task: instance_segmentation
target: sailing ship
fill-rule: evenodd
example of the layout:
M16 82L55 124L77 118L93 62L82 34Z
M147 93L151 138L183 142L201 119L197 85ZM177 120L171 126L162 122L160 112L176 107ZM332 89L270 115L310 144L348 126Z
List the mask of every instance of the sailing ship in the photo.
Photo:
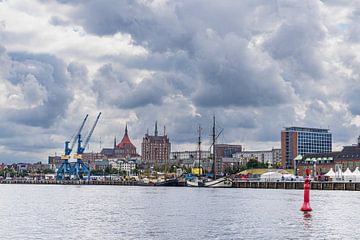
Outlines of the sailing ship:
M207 178L201 178L195 177L193 180L189 181L187 181L187 186L192 187L204 187L219 188L223 188L232 187L233 181L232 183L232 179L226 177L222 177L214 180Z
M159 181L155 183L155 186L178 186L179 184L178 179L174 178L170 178L172 179L166 179Z
M199 128L198 149L199 153L198 156L199 158L198 163L197 176L192 179L187 181L187 186L192 187L204 187L219 188L232 187L233 183L232 179L225 176L217 179L216 168L216 152L215 148L216 138L219 136L216 136L216 129L215 124L216 124L215 120L215 116L214 115L213 120L212 145L213 152L212 155L213 162L212 165L212 170L213 178L211 179L206 177L202 177L201 174L202 173L201 168L201 129L200 125Z

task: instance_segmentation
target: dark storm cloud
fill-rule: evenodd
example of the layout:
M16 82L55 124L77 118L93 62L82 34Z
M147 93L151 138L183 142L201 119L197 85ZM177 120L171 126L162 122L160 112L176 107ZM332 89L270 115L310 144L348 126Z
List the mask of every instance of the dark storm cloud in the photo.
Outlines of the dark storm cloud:
M313 79L317 79L323 77L323 68L321 64L321 56L317 55L317 51L321 46L321 42L325 36L324 30L319 26L311 26L311 24L302 23L300 24L291 24L283 23L268 41L266 42L265 47L274 59L284 60L291 65L292 70L299 74L309 74ZM294 79L289 79L290 81L294 81Z
M147 46L156 51L163 51L167 49L182 48L191 40L191 36L182 28L176 17L172 12L168 12L162 15L158 15L155 9L151 9L149 5L145 4L140 1L122 1L110 0L106 1L96 0L91 1L82 1L82 5L77 10L73 17L86 28L87 31L100 35L111 35L118 32L128 33L132 35L135 41L139 44Z
M29 76L43 89L45 96L42 103L35 107L22 109L9 109L8 114L10 120L26 125L44 127L49 127L60 117L64 116L67 108L72 99L72 92L69 85L68 87L69 78L67 74L66 65L59 59L53 56L44 54L38 55L23 53L11 53L12 66L8 80L13 84L18 85L24 83ZM30 90L25 87L24 91ZM35 94L34 91L29 94Z
M132 66L143 67L152 70L181 73L184 80L175 82L185 89L174 89L182 91L182 95L191 95L195 103L200 106L250 106L273 105L281 104L292 100L294 96L290 85L286 84L279 73L275 62L255 50L249 50L249 39L251 35L249 31L249 25L255 25L255 32L269 28L264 21L253 22L249 21L236 10L253 10L257 14L264 14L276 10L276 3L267 1L258 1L254 4L238 3L234 6L213 4L197 5L198 18L195 17L192 3L170 2L165 3L165 7L158 11L151 6L150 1L146 4L141 1L91 1L90 3L81 5L74 14L74 20L79 22L89 31L101 35L113 34L119 32L130 33L137 43L143 45L151 50L146 60L135 61ZM147 91L139 86L135 89L128 91L134 91L129 104L116 104L120 106L129 108L148 103L153 104L159 104L161 97L165 94L160 87L156 88L156 84L165 85L160 80L154 80L154 84L149 83L147 87L154 89ZM104 99L109 98L110 93L98 94ZM99 80L95 89L99 91L107 87L99 87ZM121 83L125 90L129 88L125 82ZM273 22L274 16L270 14L268 21ZM161 95L157 98L151 93L157 92ZM238 21L233 21L231 16L236 17ZM196 88L189 88L190 83ZM144 95L142 100L139 92ZM135 96L141 99L135 100Z
M159 105L162 103L162 99L167 93L168 84L162 75L155 75L150 78L146 78L139 83L135 83L133 79L130 78L129 73L122 69L114 69L112 65L108 64L99 69L94 80L93 86L93 90L97 95L97 100L101 103L109 104L115 106L126 109L141 107L151 104L154 105Z
M277 1L273 0L258 0L249 2L243 1L233 1L228 3L220 4L215 2L201 1L190 1L186 2L180 1L164 1L162 4L158 4L154 1L124 1L108 0L106 1L96 0L90 1L76 1L80 4L73 15L74 21L80 23L85 27L87 31L100 35L111 35L118 32L130 33L137 43L146 46L154 51L165 51L177 49L182 49L191 52L196 50L191 44L196 33L200 30L208 28L214 29L224 36L230 32L236 32L247 37L251 37L252 32L258 32L266 30L272 25L276 16L277 6ZM255 18L248 18L249 12ZM159 7L156 6L164 4Z
M269 59L257 52L248 49L248 42L233 34L226 35L223 39L215 34L217 33L211 33L213 36L201 38L198 43L202 45L202 50L199 54L199 66L202 80L198 89L199 89L194 96L194 100L198 105L205 106L265 106L281 104L292 100L292 89L283 80L278 72L276 64Z

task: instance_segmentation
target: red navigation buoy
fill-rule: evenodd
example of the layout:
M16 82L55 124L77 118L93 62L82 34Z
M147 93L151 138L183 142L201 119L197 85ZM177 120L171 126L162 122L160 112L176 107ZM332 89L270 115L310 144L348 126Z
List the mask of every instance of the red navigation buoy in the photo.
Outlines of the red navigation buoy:
M300 210L306 212L312 211L312 208L310 206L310 184L309 173L309 169L306 169L306 176L304 184L304 201L302 206Z

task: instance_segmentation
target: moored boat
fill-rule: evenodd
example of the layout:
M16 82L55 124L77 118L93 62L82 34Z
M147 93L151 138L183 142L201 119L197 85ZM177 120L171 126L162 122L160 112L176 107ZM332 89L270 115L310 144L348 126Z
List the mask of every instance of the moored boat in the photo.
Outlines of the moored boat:
M200 163L201 159L200 155L201 151L201 128L199 125L199 143L198 141L199 157L198 172L198 176L186 181L187 186L192 187L202 187L221 188L225 188L232 187L233 183L232 179L225 176L225 177L216 178L217 176L215 167L216 165L216 158L215 147L216 139L219 135L216 135L215 121L215 115L213 118L213 131L212 136L213 140L212 145L213 152L212 155L213 159L213 163L212 172L213 178L202 177L201 167Z
M205 186L204 181L205 180L197 177L195 177L191 180L186 181L186 185L190 187L203 187Z
M227 177L217 178L219 179L214 180L206 178L197 178L197 177L192 180L189 180L186 182L188 187L201 187L220 188L227 188L232 187L233 183L232 179Z
M172 179L168 179L156 182L155 185L156 186L178 186L178 179L174 178Z
M220 188L227 188L232 187L233 183L232 179L227 177L223 177L218 179L205 182L205 187Z

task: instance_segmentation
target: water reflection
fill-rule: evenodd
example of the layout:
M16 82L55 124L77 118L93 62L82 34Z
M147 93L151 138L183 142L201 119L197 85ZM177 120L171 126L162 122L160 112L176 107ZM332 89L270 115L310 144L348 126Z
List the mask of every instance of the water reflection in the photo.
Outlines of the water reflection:
M303 212L303 221L304 229L307 230L311 228L312 226L312 216L310 212Z
M310 212L304 212L303 215L305 221L308 221L312 219L312 216Z

